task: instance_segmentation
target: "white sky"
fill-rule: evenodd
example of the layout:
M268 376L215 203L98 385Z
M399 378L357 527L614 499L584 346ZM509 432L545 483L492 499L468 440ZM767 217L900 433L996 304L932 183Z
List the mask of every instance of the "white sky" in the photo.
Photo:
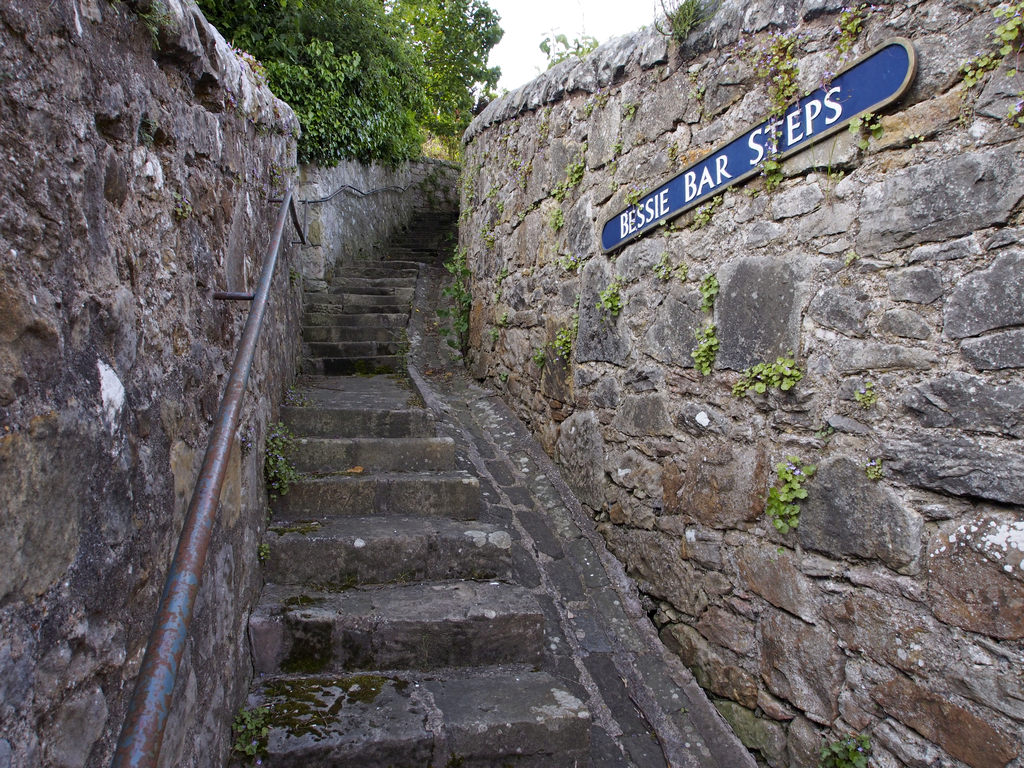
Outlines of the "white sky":
M631 3L620 0L488 0L488 5L501 16L500 26L505 30L502 41L490 52L489 65L501 67L502 74L498 87L499 93L503 88L511 91L531 80L546 69L547 59L539 47L542 40L552 32L565 34L570 42L585 35L590 35L602 43L613 37L632 32L653 21L656 15L657 0L635 0Z

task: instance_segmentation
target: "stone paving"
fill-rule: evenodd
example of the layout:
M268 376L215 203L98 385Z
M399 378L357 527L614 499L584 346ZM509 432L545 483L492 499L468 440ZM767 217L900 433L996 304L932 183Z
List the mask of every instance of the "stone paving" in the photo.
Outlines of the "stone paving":
M495 393L474 383L436 335L433 307L437 307L442 273L433 267L423 267L410 324L409 374L444 433L455 440L457 466L478 476L483 503L480 520L502 524L519 535L514 558L519 583L533 590L547 617L544 669L564 680L579 680L592 715L591 756L593 766L740 768L757 764L728 728L685 667L664 647L640 604L636 587L607 547L554 465L518 418Z

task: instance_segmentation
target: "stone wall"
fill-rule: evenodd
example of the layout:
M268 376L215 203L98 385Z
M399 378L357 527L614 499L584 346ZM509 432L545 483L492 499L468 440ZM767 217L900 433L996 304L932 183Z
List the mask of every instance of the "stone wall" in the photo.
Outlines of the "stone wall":
M981 86L966 92L958 70L967 57L992 48L992 6L939 0L867 6L854 56L896 35L912 40L920 66L910 93L882 114L880 136L842 134L784 161L782 184L770 191L766 175L727 190L718 208L693 211L613 254L602 256L597 233L634 193L649 191L768 114L768 88L743 53L781 31L798 34L799 92L807 93L843 64L836 52L841 5L830 0L776 3L724 1L712 20L680 47L651 29L611 41L583 61L565 63L487 108L467 131L460 238L473 270L470 368L502 392L528 422L598 520L609 547L636 577L665 643L679 654L749 747L771 766L815 766L820 745L849 733L869 733L878 765L1021 766L1024 737L1024 456L1021 425L1024 324L1024 137L1005 117L1021 84L1005 77L1006 64ZM814 466L796 529L782 534L766 515L766 495L790 456ZM791 353L804 377L791 389L732 395L744 369ZM713 323L720 348L709 376L694 369L695 334ZM617 315L597 305L617 279L622 307ZM578 332L565 361L555 343L570 340L578 317Z
M336 265L350 264L358 260L379 257L378 246L409 224L417 214L429 211L431 216L450 213L454 217L458 210L458 167L440 160L425 159L395 168L347 161L329 169L307 166L302 169L301 199L313 201L331 197L323 203L312 203L306 206L312 247L303 251L303 274L312 279L330 279Z
M294 175L296 122L290 108L276 100L191 4L164 0L165 7L86 0L20 0L0 7L0 435L0 768L108 766L166 574L248 306L212 300L213 291L254 289L278 206L269 202ZM290 277L299 249L287 246L281 257L248 392L166 734L161 763L167 766L221 766L230 746L230 721L246 693L251 670L244 622L261 582L255 550L267 516L262 476L262 448L266 426L294 369L301 289Z

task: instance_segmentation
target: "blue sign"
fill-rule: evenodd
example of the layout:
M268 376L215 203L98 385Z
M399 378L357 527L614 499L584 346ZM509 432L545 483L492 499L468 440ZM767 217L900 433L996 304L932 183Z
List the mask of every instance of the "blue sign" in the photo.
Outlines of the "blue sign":
M838 74L829 82L789 107L781 118L771 118L727 143L718 150L693 164L671 180L649 193L605 223L601 238L602 249L606 254L719 193L728 187L759 173L765 158L781 159L838 131L859 115L879 109L900 97L909 87L916 71L916 55L909 40L896 38L880 46Z

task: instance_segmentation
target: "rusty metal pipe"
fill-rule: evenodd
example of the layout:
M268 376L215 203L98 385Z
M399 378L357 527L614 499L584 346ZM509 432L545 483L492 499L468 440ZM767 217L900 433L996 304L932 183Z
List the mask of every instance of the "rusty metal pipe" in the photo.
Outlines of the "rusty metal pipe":
M138 676L112 764L112 768L156 768L176 679L211 537L221 489L226 472L227 461L264 315L287 215L292 204L292 192L288 189L281 204L257 288L186 517L176 553L170 567L155 622Z
M213 293L213 299L218 300L228 300L251 301L255 298L255 294L242 292L217 291Z

